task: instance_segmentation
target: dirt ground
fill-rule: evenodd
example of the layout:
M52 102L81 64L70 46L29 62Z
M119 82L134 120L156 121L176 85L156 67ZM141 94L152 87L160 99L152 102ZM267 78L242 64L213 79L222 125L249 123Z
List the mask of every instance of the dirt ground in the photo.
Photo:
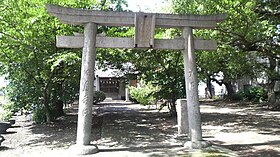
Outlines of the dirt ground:
M100 152L92 156L184 156L189 156L190 151L182 148L182 146L187 139L178 137L177 136L176 118L171 118L168 113L164 110L160 112L153 106L147 107L135 104L120 102L115 102L111 103L104 103L94 107L92 143L98 145ZM202 102L201 107L202 119L203 139L211 142L214 147L223 148L228 152L228 156L257 156L270 157L280 156L280 112L270 111L259 105L252 105L245 103L227 103L219 101L217 102ZM8 129L6 134L2 134L6 140L2 144L0 151L0 157L43 156L74 156L73 154L69 154L68 147L75 144L77 120L77 106L75 105L66 110L66 116L59 118L56 122L49 124L35 124L28 120L28 116L19 116L15 117L16 123L13 127Z

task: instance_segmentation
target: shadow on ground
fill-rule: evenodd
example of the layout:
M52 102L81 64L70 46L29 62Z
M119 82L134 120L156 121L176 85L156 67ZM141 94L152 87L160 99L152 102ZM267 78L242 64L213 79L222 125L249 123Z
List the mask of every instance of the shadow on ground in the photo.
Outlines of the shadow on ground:
M242 104L226 105L220 102L214 102L212 103L206 103L207 107L211 106L215 108L213 111L206 112L202 114L202 122L205 127L204 132L211 132L211 129L216 128L216 139L212 141L216 145L232 150L236 152L241 156L280 156L280 137L279 138L280 130L280 112L269 111L265 109L261 106L254 106L246 104ZM218 134L220 136L222 140L219 140ZM221 135L226 136L222 138Z
M187 140L186 138L179 138L176 136L177 132L176 119L169 116L168 112L159 112L154 109L149 109L133 104L121 104L103 103L102 105L94 106L95 110L93 116L92 135L93 143L97 144L100 149L100 153L109 152L119 152L123 151L144 153L148 156L170 156L188 154L188 150L183 149L182 146ZM202 104L210 109L207 112L202 109L203 134L205 139L212 141L214 145L229 149L242 156L280 156L280 150L275 148L280 147L280 118L280 112L269 112L259 108L251 108L240 106L221 107L217 101L212 103L204 103ZM74 106L67 111L67 115L50 124L31 124L27 126L32 134L35 138L30 139L25 145L31 147L42 146L52 148L67 148L75 143L76 138L77 116L77 106ZM247 136L247 132L253 133L252 136ZM257 138L260 137L265 138L256 140L251 138ZM226 136L221 138L220 135Z
M33 135L34 134L41 135L37 138L30 141L27 145L34 146L40 144L52 147L67 147L71 145L75 144L76 139L77 127L77 122L78 116L76 115L67 115L53 123L49 124L39 124L33 125L30 129ZM94 140L100 139L101 124L99 121L95 123L93 123L92 130L94 136L93 139ZM101 119L95 115L93 115L93 117L94 121L99 120L97 119Z

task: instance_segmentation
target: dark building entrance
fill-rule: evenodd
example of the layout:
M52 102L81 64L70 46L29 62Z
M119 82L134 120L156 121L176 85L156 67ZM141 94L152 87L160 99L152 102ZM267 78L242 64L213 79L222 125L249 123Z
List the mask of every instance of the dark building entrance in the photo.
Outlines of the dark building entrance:
M125 96L122 80L121 78L107 77L103 77L101 78L100 79L100 90L104 92L105 93L107 98L118 99L124 99L124 94Z

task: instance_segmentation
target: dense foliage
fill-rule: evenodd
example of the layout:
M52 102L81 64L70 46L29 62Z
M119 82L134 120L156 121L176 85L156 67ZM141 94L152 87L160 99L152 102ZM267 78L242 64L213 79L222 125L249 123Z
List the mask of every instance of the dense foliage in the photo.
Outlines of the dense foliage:
M93 104L96 104L105 100L106 98L106 96L104 92L100 91L94 91L93 98Z
M234 94L233 83L238 79L246 77L249 78L254 79L258 77L263 77L264 72L268 79L267 89L272 95L276 79L279 80L279 75L275 70L277 64L276 63L280 53L279 48L279 23L279 6L280 2L276 0L272 0L264 1L260 0L256 1L246 0L219 0L215 1L207 0L172 0L174 12L184 14L194 13L197 14L208 14L227 13L228 15L226 21L219 24L216 30L196 31L196 36L207 38L212 38L218 40L218 51L209 53L205 52L197 52L198 71L201 79L209 79L216 82L221 85L224 84L226 87L229 95Z
M267 89L263 87L259 86L260 87L252 87L248 89L247 89L244 91L237 92L237 93L233 95L232 99L234 100L238 100L238 101L242 100L242 101L246 100L244 101L260 102L267 101L268 96L267 93Z
M51 0L24 0L20 1L8 0L2 0L0 4L1 13L0 18L0 68L1 74L6 74L10 84L7 88L8 95L13 104L14 109L36 110L34 117L38 113L44 117L39 119L49 122L58 116L63 115L63 104L72 102L78 98L80 70L81 54L81 50L67 49L57 49L55 43L55 35L73 34L73 32L82 32L82 27L65 25L60 23L57 19L48 15L45 9L45 3L49 3L81 8L105 10L119 10L123 0L116 0L96 2L94 1L82 1L65 0L61 1ZM112 7L111 3L118 4ZM109 29L102 28L98 31ZM52 114L55 109L57 114Z
M19 1L9 0L1 0L0 5L0 73L6 75L10 85L5 89L12 103L10 108L14 110L34 110L34 118L40 121L50 121L63 114L62 105L76 100L78 96L80 72L81 50L71 49L58 49L55 45L55 35L71 35L75 32L83 33L82 27L61 24L57 19L48 15L45 9L45 3L50 3L79 8L102 10L124 11L125 0L78 1L72 0L23 0ZM225 85L229 95L234 95L233 82L246 76L253 79L265 75L269 80L266 86L268 93L268 101L275 104L275 93L274 89L276 81L280 80L280 76L275 70L278 64L280 50L279 45L280 22L279 15L279 0L259 0L255 1L247 0L172 0L173 12L183 14L203 14L228 13L228 18L214 30L195 30L195 36L206 39L217 39L219 47L217 51L209 52L197 52L197 60L199 79L205 82L214 81L221 85ZM135 73L148 84L158 87L151 95L155 98L167 100L171 105L171 111L175 113L175 103L176 99L185 97L185 91L182 53L177 51L134 50L121 49L98 49L97 58L99 66L105 68L115 68L123 70L126 74ZM98 33L103 33L109 36L132 37L134 32L133 28L125 27L107 27L103 26L98 28ZM175 29L156 29L156 38L168 38L181 35L180 31Z
M131 86L129 89L131 98L137 102L143 105L154 105L157 99L154 95L157 91L158 93L158 88L154 86L150 83L145 83L142 81L141 80L141 85L139 87L135 87Z
M0 122L3 121L1 122L6 121L7 121L11 119L13 114L9 109L4 108L3 110L0 110Z

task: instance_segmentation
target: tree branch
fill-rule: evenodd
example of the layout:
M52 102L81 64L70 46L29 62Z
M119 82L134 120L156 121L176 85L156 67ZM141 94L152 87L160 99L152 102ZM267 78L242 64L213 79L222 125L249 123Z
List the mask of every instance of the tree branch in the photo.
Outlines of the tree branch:
M43 82L41 82L37 79L36 78L34 75L31 75L33 74L26 69L22 67L22 68L24 71L25 72L30 76L33 78L36 83L40 84ZM3 52L4 56L8 59L8 62L13 63L11 62L16 62L12 60L7 54L8 53Z

